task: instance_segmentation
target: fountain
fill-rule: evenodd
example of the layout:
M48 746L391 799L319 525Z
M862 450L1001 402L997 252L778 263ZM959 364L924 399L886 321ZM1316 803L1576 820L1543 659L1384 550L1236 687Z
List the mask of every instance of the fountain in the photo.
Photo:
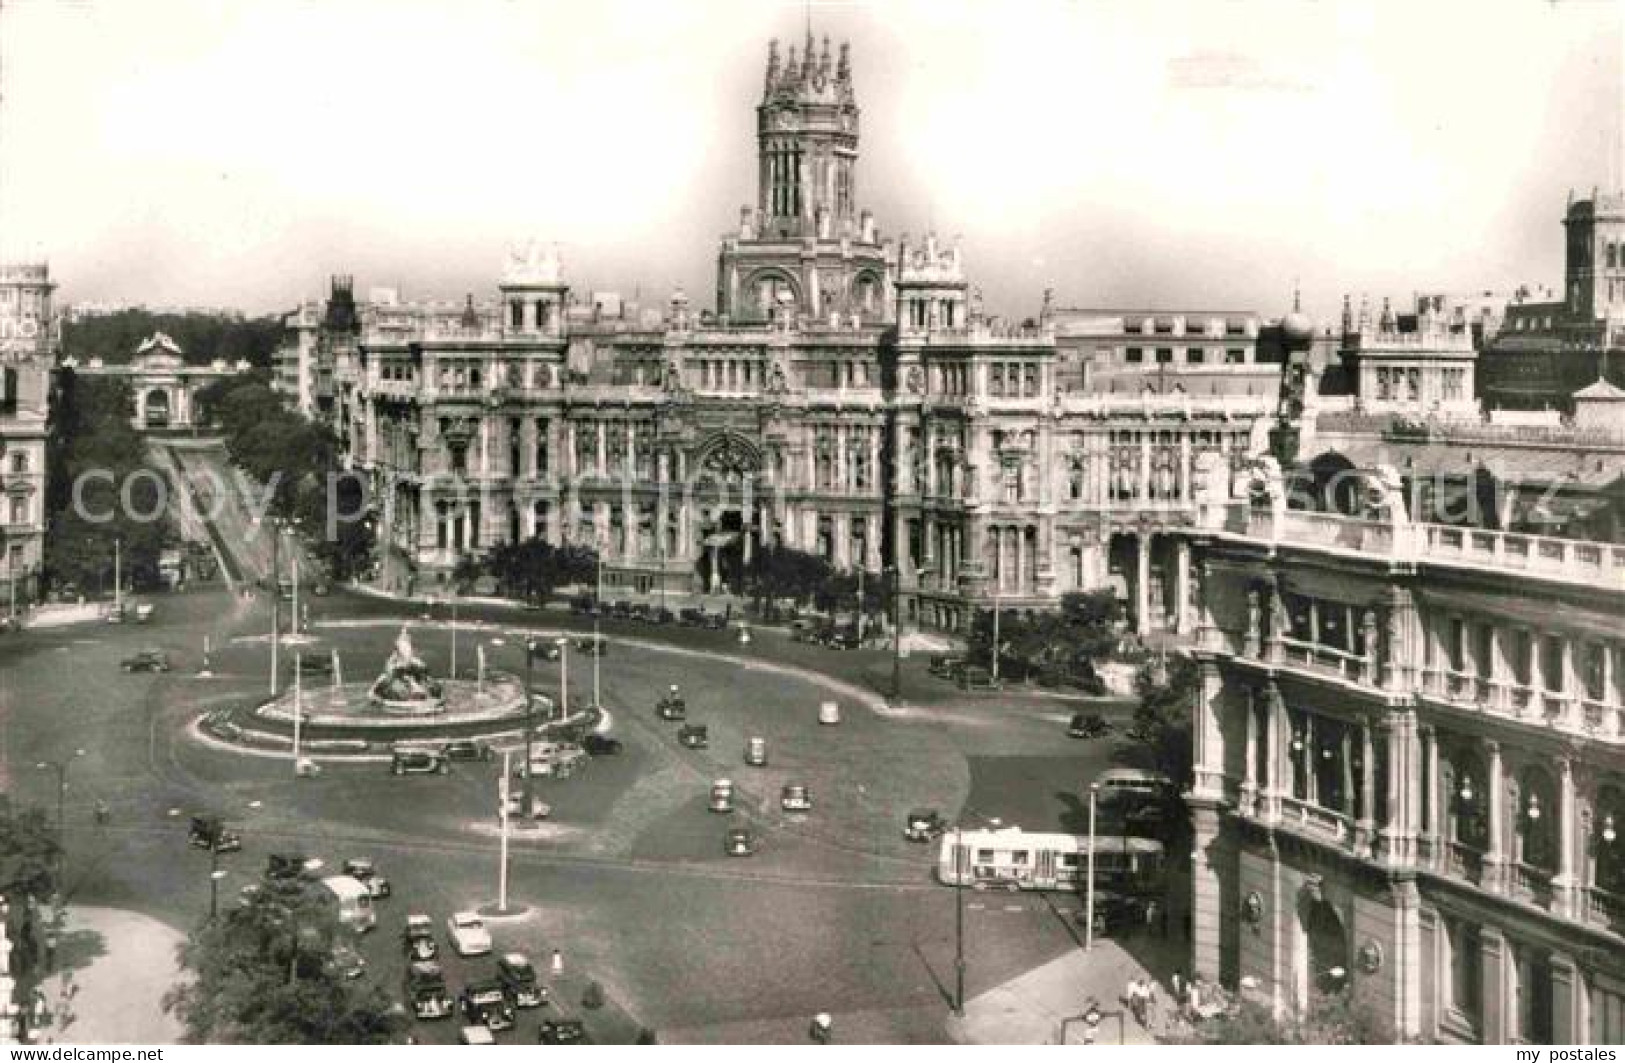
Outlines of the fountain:
M368 695L371 702L379 711L396 716L415 716L439 714L445 711L444 688L440 681L430 677L427 667L414 651L408 625L403 624L383 671L373 683Z

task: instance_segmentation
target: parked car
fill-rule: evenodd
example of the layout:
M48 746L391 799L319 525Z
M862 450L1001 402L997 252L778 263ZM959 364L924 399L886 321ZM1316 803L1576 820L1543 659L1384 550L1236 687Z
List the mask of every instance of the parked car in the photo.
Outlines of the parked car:
M592 594L572 596L569 603L570 614L581 616L593 616L597 611L598 605L597 600Z
M1097 891L1094 898L1094 923L1093 930L1095 934L1105 934L1127 927L1144 925L1147 902L1143 898L1106 891ZM1087 912L1080 908L1075 919L1081 923L1087 919Z
M548 1003L549 996L547 988L541 985L531 962L524 954L515 952L503 955L497 963L497 979L511 1003L518 1008L538 1007Z
M669 624L675 621L676 617L671 609L657 605L650 608L647 618L649 623L658 625Z
M801 784L787 784L781 788L781 809L786 812L807 812L812 810L812 802L808 786Z
M473 739L449 740L440 747L440 755L446 761L470 761L479 762L492 760L494 755L492 748L485 742Z
M373 898L386 898L392 895L392 887L388 879L377 871L373 860L369 858L352 858L345 861L342 872L362 883Z
M822 640L822 626L818 621L810 619L801 619L794 622L791 627L790 638L792 642L815 644Z
M1147 798L1158 798L1175 792L1174 784L1168 776L1155 770L1129 767L1119 767L1106 770L1097 777L1096 782L1104 796L1119 793L1130 793Z
M703 724L685 724L678 730L677 739L681 745L689 749L703 749L708 747L708 726Z
M645 603L636 603L631 605L627 615L629 619L637 621L649 621L651 614L651 607Z
M729 779L718 779L713 782L710 792L708 807L711 812L722 813L731 813L734 809L734 785Z
M464 1025L459 1032L459 1043L465 1045L495 1045L496 1043L493 1031L484 1024Z
M241 851L242 843L240 834L225 827L219 817L211 816L196 816L191 818L189 834L189 844L196 848L224 853Z
M701 627L712 630L721 630L726 628L728 620L727 613L714 613L701 609Z
M828 648L834 649L851 650L858 649L861 645L861 640L857 628L853 626L845 626L837 628L832 628L824 635L823 644Z
M750 830L743 828L729 829L725 837L725 852L731 856L749 856L754 855L756 848L756 840L754 835Z
M935 655L930 658L928 669L930 674L938 678L957 682L959 675L966 663L963 657L951 655Z
M614 602L610 607L608 615L612 618L621 619L631 619L633 607L631 603L623 600Z
M562 652L561 648L555 640L551 638L530 637L525 642L527 653L532 660L538 659L546 661L554 661L559 660Z
M1110 733L1112 727L1100 713L1077 713L1072 716L1068 728L1068 735L1073 738L1090 739L1102 737Z
M617 755L623 752L623 744L618 740L608 736L590 733L582 737L581 746L588 755L593 756Z
M912 809L905 818L904 836L906 840L917 842L929 842L945 833L947 824L943 817L934 809Z
M272 853L268 855L265 878L274 885L300 884L315 881L324 863L319 859L309 857L299 853Z
M356 949L346 943L341 942L334 945L327 964L329 971L341 978L349 980L359 978L365 972L366 961Z
M577 638L573 646L577 652L587 656L605 656L607 652L608 640L602 637L585 636Z
M448 918L446 924L449 940L455 952L460 956L466 957L490 954L492 950L492 943L490 935L479 915L471 911L462 911L454 914Z
M588 1044L584 1027L580 1020L570 1019L550 1019L541 1021L538 1028L538 1043L555 1045Z
M506 797L506 814L511 817L524 815L523 794L521 790L509 791ZM532 819L545 819L551 816L551 806L536 795L532 795L530 815Z
M977 666L967 665L961 669L958 678L958 685L963 690L993 690L997 688L997 683L988 669Z
M423 1021L449 1017L454 1009L442 969L434 962L420 960L409 963L403 979L403 995L415 1018Z
M399 776L411 774L447 774L449 770L449 762L439 751L419 748L397 749L393 751L391 768L392 774Z
M470 1025L483 1025L493 1033L511 1029L515 1026L515 1011L508 1001L501 985L494 978L471 983L465 987L460 997L459 1005L463 1021Z
M166 673L172 670L173 665L166 651L154 648L145 648L122 660L120 665L124 671L130 673L142 672L155 673Z
M657 704L657 712L661 719L669 721L682 720L686 718L686 701L679 692L677 686L673 685L667 694L661 697Z
M332 677L334 670L331 656L327 654L299 654L296 658L296 668L301 678L327 678Z
M692 607L686 607L678 610L677 621L680 626L691 626L695 627L702 626L705 616L705 609Z
M753 736L747 739L744 755L744 761L747 766L758 767L765 767L768 763L768 753L767 740L760 736Z
M428 914L414 913L407 916L402 935L403 950L410 959L421 962L434 959L438 954L438 945L433 936L433 924Z

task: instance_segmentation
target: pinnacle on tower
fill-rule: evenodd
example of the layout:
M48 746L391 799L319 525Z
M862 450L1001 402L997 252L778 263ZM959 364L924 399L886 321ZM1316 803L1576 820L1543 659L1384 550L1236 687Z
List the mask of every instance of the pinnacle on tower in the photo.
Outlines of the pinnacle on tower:
M800 80L800 69L798 64L796 48L793 44L789 47L787 63L782 84L790 87Z
M819 64L819 77L826 79L830 76L831 69L830 39L826 34L822 41L822 49Z
M838 81L844 82L850 80L850 48L849 43L843 42L840 47L836 77Z
M768 61L766 72L766 91L771 91L779 80L781 71L777 38L769 42Z

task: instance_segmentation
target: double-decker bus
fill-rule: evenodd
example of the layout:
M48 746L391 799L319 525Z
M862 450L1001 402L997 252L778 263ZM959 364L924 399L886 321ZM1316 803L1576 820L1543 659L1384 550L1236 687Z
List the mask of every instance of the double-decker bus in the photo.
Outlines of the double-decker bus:
M1074 889L1084 887L1091 841L1088 836L1056 833L1025 832L1016 827L992 830L950 831L942 836L937 872L939 881L948 885L966 885L976 888L1038 889ZM1096 835L1093 841L1096 886L1128 893L1151 892L1161 889L1166 851L1161 841L1134 836Z

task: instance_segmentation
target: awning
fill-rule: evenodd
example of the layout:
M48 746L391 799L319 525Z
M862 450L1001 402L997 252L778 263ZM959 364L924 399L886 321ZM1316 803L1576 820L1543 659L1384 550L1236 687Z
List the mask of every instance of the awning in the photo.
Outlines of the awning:
M1543 633L1557 627L1594 632L1610 632L1618 629L1620 621L1618 613L1588 609L1569 603L1523 596L1497 595L1456 589L1440 590L1418 588L1416 593L1424 605L1473 613L1483 618L1493 618L1497 623L1508 621Z

